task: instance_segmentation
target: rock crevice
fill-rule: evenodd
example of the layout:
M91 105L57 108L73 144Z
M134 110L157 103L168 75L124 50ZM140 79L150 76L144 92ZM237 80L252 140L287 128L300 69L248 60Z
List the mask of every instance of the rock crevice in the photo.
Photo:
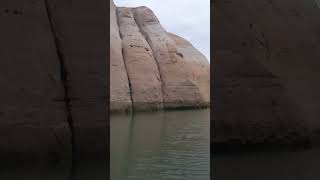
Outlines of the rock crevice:
M44 5L45 5L48 18L48 20L50 24L51 33L53 37L58 61L59 61L60 69L60 74L62 86L63 86L64 94L63 102L65 103L66 109L67 119L70 132L70 140L72 151L72 161L74 161L75 150L74 137L74 128L71 110L71 105L70 101L68 78L68 71L66 65L65 59L62 48L60 45L61 43L55 29L55 25L53 17L52 18L52 13L49 7L48 0L44 0Z

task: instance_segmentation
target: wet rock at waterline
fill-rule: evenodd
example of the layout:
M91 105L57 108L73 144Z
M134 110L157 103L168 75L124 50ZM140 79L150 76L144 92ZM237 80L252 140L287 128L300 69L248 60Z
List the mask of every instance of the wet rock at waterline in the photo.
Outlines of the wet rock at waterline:
M238 144L250 144L268 142L288 143L307 142L309 138L313 141L316 130L320 128L319 112L320 100L319 92L320 88L319 82L320 72L320 65L319 61L320 55L319 31L320 23L320 10L315 0L308 0L302 1L298 0L258 1L230 1L226 2L215 0L212 5L214 34L213 44L214 48L213 92L212 122L215 127L214 137L210 140L215 142L226 143L238 142Z
M210 73L208 60L187 41L175 35L166 32L155 15L149 8L143 7L131 8L117 7L117 12L115 17L114 12L115 5L111 7L111 30L110 39L111 49L110 65L111 71L110 78L112 81L110 85L111 89L111 111L137 110L149 110L179 108L196 108L209 106L209 86L210 82L209 75ZM130 108L129 96L133 107ZM120 32L120 38L119 35L118 28Z

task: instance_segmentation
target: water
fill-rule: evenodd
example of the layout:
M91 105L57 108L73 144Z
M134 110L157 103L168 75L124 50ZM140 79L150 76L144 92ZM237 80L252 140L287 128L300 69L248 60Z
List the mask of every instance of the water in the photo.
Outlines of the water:
M314 148L302 151L290 152L269 152L251 153L217 156L213 156L213 164L212 168L213 180L237 180L241 179L250 180L320 180L320 149Z
M77 164L77 169L73 171L70 171L70 167L58 165L57 167L43 165L43 167L36 166L32 168L33 164L29 164L25 166L21 166L17 168L10 167L10 168L5 167L5 165L1 166L0 171L0 179L3 180L107 180L108 176L106 162L104 161L99 162L91 161L84 164Z
M133 115L111 115L111 136L110 153L111 159L110 166L111 180L210 180L210 114L208 109L204 110L163 111L160 112L142 113L137 113Z

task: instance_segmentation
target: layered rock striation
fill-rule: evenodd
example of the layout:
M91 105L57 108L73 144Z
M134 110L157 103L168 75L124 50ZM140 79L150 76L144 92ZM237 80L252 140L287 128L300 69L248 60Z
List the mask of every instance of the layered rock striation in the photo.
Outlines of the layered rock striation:
M111 111L152 110L182 108L196 108L209 106L210 87L209 78L210 71L209 64L205 57L187 41L182 38L167 32L162 26L153 12L147 7L128 8L124 7L116 7L111 1L111 34L110 77L111 81L110 85L111 107Z

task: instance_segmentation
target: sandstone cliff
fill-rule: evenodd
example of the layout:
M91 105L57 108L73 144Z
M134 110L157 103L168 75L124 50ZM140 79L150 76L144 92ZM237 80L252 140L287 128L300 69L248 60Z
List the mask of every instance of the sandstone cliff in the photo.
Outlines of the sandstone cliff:
M311 138L317 135L316 130L320 129L319 112L320 100L319 92L320 62L320 11L315 0L277 0L237 1L233 0L225 1L217 1L212 2L213 22L213 44L215 48L213 53L214 65L213 102L212 121L214 129L212 141L217 144L235 142L239 144L263 144L268 142L287 143L307 142Z
M167 32L161 25L154 13L147 7L128 8L122 7L116 7L111 0L111 9L110 13L111 19L110 36L111 40L110 55L110 81L111 111L150 110L193 107L194 108L209 106L210 87L209 78L210 71L209 64L205 57L188 42L182 38Z
M25 161L30 158L32 163L49 161L56 162L71 162L73 156L84 158L87 154L91 159L100 152L104 158L107 151L107 117L105 109L106 105L106 59L107 55L106 51L107 23L105 16L108 12L106 1L102 0L96 0L91 3L83 0L75 1L53 0L21 1L17 0L2 0L0 4L0 22L1 26L0 35L0 82L2 86L0 96L0 159L2 163L5 158L9 162L16 160Z

